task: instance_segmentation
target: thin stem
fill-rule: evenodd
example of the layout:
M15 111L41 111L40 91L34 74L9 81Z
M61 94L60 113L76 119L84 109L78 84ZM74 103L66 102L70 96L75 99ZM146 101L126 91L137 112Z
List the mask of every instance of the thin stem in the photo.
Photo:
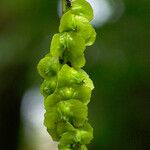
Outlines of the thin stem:
M66 11L66 6L67 8L66 4L66 0L62 0L62 13L63 15Z

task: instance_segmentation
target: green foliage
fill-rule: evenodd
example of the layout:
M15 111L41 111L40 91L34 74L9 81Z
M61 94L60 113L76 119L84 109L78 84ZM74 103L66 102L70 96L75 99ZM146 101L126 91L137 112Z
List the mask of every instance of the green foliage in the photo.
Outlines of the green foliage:
M89 144L93 137L93 130L88 121L88 110L87 105L89 102L91 97L91 93L94 87L92 81L86 73L80 68L85 65L85 61L84 52L87 46L92 45L94 42L96 37L96 33L94 29L89 22L93 17L93 11L90 5L84 0L72 0L71 7L66 9L67 12L65 12L61 19L59 30L60 33L54 35L51 44L50 49L50 53L45 56L39 63L37 67L40 75L45 79L41 86L41 92L44 97L44 105L46 110L44 123L49 133L55 141L60 141L59 146L59 150L87 150L85 144Z

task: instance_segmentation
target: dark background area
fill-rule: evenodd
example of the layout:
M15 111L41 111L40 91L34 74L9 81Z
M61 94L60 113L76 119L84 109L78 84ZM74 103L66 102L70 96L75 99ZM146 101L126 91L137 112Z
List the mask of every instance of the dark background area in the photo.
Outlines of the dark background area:
M94 139L89 147L90 150L150 150L150 94L150 70L149 46L150 40L150 0L124 0L125 9L122 15L118 20L110 22L109 21L100 27L96 27L97 37L96 43L92 47L88 47L86 53L87 63L84 68L95 84L95 89L93 93L91 102L89 105L89 115L90 121L94 129ZM27 150L26 146L28 143L23 142L22 129L23 124L21 120L20 107L22 98L26 90L34 86L39 86L42 80L37 73L36 66L38 62L49 50L49 45L53 34L58 32L59 20L57 12L57 5L58 1L52 0L24 0L1 0L0 3L0 150Z

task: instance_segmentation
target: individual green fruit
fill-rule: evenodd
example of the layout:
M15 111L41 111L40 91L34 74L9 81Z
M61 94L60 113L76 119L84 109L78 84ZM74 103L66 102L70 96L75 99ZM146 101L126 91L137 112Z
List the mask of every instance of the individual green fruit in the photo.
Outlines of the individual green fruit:
M86 122L83 127L78 130L77 131L77 135L80 140L81 145L82 144L86 144L90 143L90 142L93 138L93 129L90 124Z
M73 14L81 16L87 18L90 22L93 18L93 10L90 4L84 0L74 0L76 1L72 1L71 13L73 13Z
M57 78L55 77L51 79L45 79L41 86L40 90L42 95L45 97L46 97L52 94L55 90L57 83Z
M56 34L53 36L50 48L50 52L53 57L58 57L56 58L61 57L62 57L63 53L65 48L64 49L63 41L60 40L63 40L63 37L61 37L61 34L57 33L59 34Z
M65 87L57 89L56 92L57 94L56 95L62 100L77 99L82 102L86 104L90 101L91 93L91 89L89 87L83 86L77 86L76 85L69 87Z
M58 87L60 87L69 86L75 84L81 84L84 78L84 76L78 71L73 68L68 66L69 65L63 65L63 66L59 72L58 75Z
M83 128L84 129L78 129L80 130L76 129L71 131L69 131L63 134L60 140L59 148L61 149L66 148L77 149L81 150L85 150L87 149L85 145L86 144L90 142L93 138L93 130L91 126L87 123L86 122Z
M59 115L59 119L60 118L63 120L67 121L72 122L73 125L76 126L82 126L87 119L87 114L88 116L87 110L87 106L85 105L81 102L77 100L72 99L70 100L62 101L57 104L57 110Z
M44 125L50 130L51 130L55 129L56 124L59 120L59 117L58 116L56 107L52 108L51 108L47 111L46 112L44 116L45 116L44 121Z
M55 93L54 93L50 95L46 98L45 97L44 104L45 108L47 111L51 108L55 107L56 104L61 101L61 97L58 97L60 96Z
M65 50L66 51L70 53L75 56L79 56L84 52L85 48L85 43L84 39L76 34L75 34L72 32L67 32L69 33L55 34L52 40L51 47L50 46L51 55L55 57L62 57ZM78 45L77 43L78 41Z
M86 18L72 14L71 11L67 11L69 12L65 13L61 19L60 25L59 27L59 31L62 32L74 31L75 32L85 40L85 42L86 46L90 46L91 45L95 42L96 34L95 30L94 29Z
M70 122L64 121L60 121L59 123L58 121L57 128L57 133L61 138L61 134L62 135L67 132L69 131L73 131L76 130Z
M47 55L49 56L46 56L42 59L40 61L37 67L39 73L42 77L46 79L56 76L61 66L59 63L58 58L54 57Z

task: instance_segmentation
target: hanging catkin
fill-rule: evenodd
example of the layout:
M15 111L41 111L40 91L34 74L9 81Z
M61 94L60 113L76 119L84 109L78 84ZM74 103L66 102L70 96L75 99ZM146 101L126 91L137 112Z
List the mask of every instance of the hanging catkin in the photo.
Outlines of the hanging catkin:
M93 129L88 122L88 110L87 105L90 101L92 91L94 87L92 81L84 70L80 69L85 65L85 58L84 53L86 46L90 46L94 43L96 36L95 29L91 26L90 22L93 18L93 11L90 5L87 1L83 0L71 0L73 1L66 0L66 11L63 15L61 19L59 28L59 32L53 36L50 48L50 52L39 62L38 67L39 74L45 79L41 86L41 92L44 97L44 105L46 110L44 123L49 133L54 141L59 141L59 150L87 150L86 144L89 144L93 137Z

